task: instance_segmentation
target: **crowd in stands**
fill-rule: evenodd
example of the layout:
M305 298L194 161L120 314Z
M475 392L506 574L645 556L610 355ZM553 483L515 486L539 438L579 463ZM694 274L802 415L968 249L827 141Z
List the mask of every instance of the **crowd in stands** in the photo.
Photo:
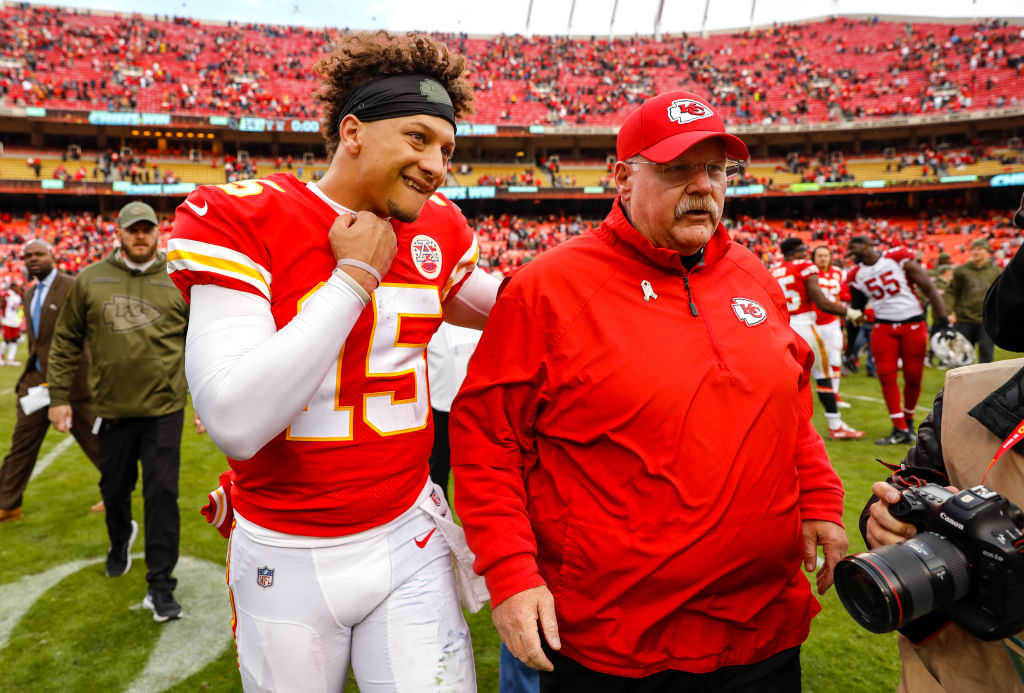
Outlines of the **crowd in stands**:
M468 57L478 97L477 114L469 119L482 123L616 125L641 101L656 92L683 87L706 94L731 122L767 125L845 120L1017 106L1024 91L1024 28L993 19L972 25L833 18L826 20L703 37L687 35L606 39L511 35L488 37L436 34ZM83 110L125 110L182 114L314 118L312 59L332 43L339 31L231 22L226 25L159 16L111 15L24 4L0 8L0 104Z
M1001 263L1011 257L1022 240L1009 215L1004 213L994 213L982 218L943 214L929 217L893 219L864 217L848 220L814 218L807 220L781 220L769 221L759 218L740 216L728 223L734 240L744 245L769 266L778 260L778 244L788 236L800 236L812 247L825 244L834 250L834 256L843 256L850 237L864 235L875 238L880 248L906 247L914 251L926 267L933 268L940 253L949 253L957 265L968 260L970 241L979 238L989 239L996 263Z
M486 174L477 178L475 185L504 187L511 186L541 186L545 184L543 177L536 173L532 167L529 167L520 172L503 175L494 175Z
M970 242L978 237L989 239L997 264L1012 256L1021 240L1008 215L994 213L983 218L943 215L913 219L890 219L866 217L851 219L770 220L743 216L725 220L733 238L754 252L768 267L778 261L778 244L789 235L801 236L809 245L825 244L833 248L837 257L843 256L849 238L856 235L867 235L876 238L881 248L904 246L916 252L926 267L933 267L940 252L950 253L955 263L967 262ZM20 257L22 244L32 238L42 238L53 244L59 269L72 274L109 253L116 237L116 222L91 213L52 216L32 215L16 218L4 213L0 215L0 283L24 283L24 269ZM600 219L587 220L563 214L533 217L504 214L473 217L467 221L476 234L481 248L480 267L507 276L546 250L599 225ZM173 221L165 218L161 223L164 242L172 227Z
M820 151L809 156L793 152L784 159L751 159L731 185L740 186L759 184L770 190L784 190L792 183L846 183L883 178L899 184L936 183L938 177L971 173L970 165L999 162L1000 169L986 168L982 176L1021 170L1024 156L1019 140L1005 139L999 142L975 143L952 148L945 144L924 143L915 148L888 149L847 157L842 150ZM63 150L9 149L9 157L0 163L0 179L62 178L67 184L76 181L150 183L212 183L221 181L196 167L208 167L223 170L223 182L245 180L276 171L290 172L303 180L319 180L326 168L325 160L283 155L258 159L245 152L202 157L199 161L136 149L85 151L74 145ZM493 164L486 162L449 162L449 185L522 186L569 188L598 185L613 191L614 156L574 160L564 152L550 157L538 156L536 165L510 164L514 159ZM785 175L779 181L772 173ZM56 158L63 160L53 167Z
M76 182L89 179L106 182L129 181L133 184L154 183L172 184L181 181L172 171L167 169L161 170L159 163L148 164L145 157L132 154L123 154L111 148L105 151L96 153L91 175L82 161L80 151L62 152L63 161L54 168L52 177L67 182ZM41 158L34 155L26 158L26 166L33 171L36 178L41 177Z
M25 278L24 267L21 258L21 248L26 241L35 238L42 238L52 244L59 269L70 274L76 274L83 268L107 255L110 251L116 238L117 225L114 218L104 219L101 215L89 213L65 213L58 216L34 215L18 218L8 213L0 213L0 281L23 283ZM166 219L160 224L165 236L170 233L172 222Z

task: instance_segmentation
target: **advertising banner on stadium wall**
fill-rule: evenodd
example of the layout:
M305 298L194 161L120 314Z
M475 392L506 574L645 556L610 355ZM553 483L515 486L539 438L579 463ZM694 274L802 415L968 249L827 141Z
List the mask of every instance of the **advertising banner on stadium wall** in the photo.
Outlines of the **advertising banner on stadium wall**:
M727 188L726 192L726 196L740 196L759 195L765 193L765 185L756 184L754 185L735 186Z
M256 117L242 117L235 121L229 118L225 124L230 128L245 132L290 132L317 133L321 130L319 120L301 119L268 119ZM211 125L213 119L211 116Z
M992 177L990 181L990 187L1002 187L1024 185L1024 172L1015 172L1017 173L1004 174L1000 174Z
M170 125L172 117L168 114L155 113L120 112L108 111L90 111L88 119L90 124L97 125L126 126L151 125Z
M437 190L449 199L454 200L479 199L490 199L496 197L496 188L493 186L454 186L450 187L442 187Z
M128 195L181 195L190 193L198 187L196 183L154 184L133 184L127 181L117 181L112 184L112 189L117 192L121 192Z

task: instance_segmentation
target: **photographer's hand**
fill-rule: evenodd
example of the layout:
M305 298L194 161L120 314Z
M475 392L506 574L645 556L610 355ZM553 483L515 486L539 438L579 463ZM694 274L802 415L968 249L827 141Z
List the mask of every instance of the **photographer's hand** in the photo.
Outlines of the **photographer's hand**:
M915 527L892 516L889 506L901 500L901 492L891 484L883 480L872 484L872 492L879 500L871 505L868 511L869 516L864 529L867 541L868 547L872 549L885 545L899 543L915 536L917 532ZM944 487L952 493L956 493L960 490L954 486L948 485Z
M915 536L916 530L913 525L901 521L892 516L890 512L890 505L898 502L902 497L900 491L891 484L883 481L873 483L872 492L879 500L871 505L865 531L869 548L875 548L885 545L894 544Z
M839 524L822 520L807 520L802 522L804 565L807 572L813 571L817 563L817 546L823 546L824 564L818 572L816 578L819 595L823 595L832 584L834 567L846 554L849 544L845 531Z

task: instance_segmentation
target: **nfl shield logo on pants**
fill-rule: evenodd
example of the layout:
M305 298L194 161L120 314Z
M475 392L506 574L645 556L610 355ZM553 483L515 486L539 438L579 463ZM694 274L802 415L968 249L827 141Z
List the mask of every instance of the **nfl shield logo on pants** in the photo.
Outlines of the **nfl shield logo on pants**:
M273 586L274 578L274 569L266 567L257 568L257 584L263 588L269 588Z

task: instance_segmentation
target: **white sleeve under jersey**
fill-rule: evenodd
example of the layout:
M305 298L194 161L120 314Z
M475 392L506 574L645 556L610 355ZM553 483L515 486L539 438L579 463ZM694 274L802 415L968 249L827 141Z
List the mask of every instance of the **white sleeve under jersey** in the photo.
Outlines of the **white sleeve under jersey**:
M246 460L281 432L307 405L331 368L335 366L341 347L369 299L336 272L308 298L294 318L278 331L268 301L254 294L210 284L191 287L191 310L186 342L185 369L194 405L211 438L229 458Z
M445 307L445 321L454 325L482 330L496 299L501 280L484 271L478 269L471 272L459 290Z

